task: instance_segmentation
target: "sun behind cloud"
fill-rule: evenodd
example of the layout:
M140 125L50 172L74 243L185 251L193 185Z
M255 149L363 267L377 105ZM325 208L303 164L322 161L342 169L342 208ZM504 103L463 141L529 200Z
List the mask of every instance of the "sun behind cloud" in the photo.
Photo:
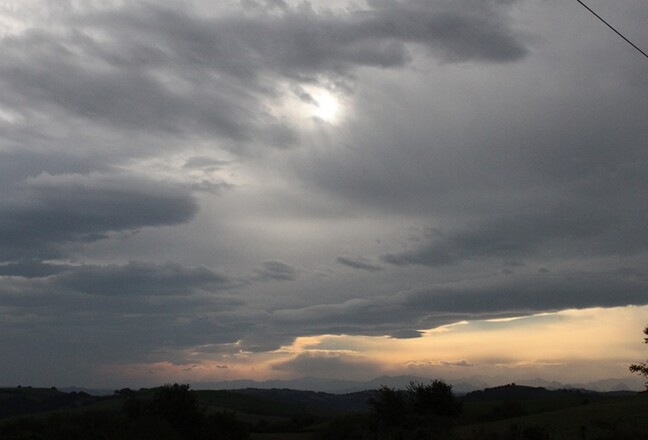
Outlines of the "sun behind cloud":
M336 123L342 118L342 106L339 100L334 95L327 91L321 90L313 94L315 102L314 103L313 116L328 123Z
M267 102L267 107L271 114L279 120L286 122L295 127L308 131L322 124L329 125L338 125L343 122L349 113L349 104L347 96L324 85L302 84L284 84L277 98Z

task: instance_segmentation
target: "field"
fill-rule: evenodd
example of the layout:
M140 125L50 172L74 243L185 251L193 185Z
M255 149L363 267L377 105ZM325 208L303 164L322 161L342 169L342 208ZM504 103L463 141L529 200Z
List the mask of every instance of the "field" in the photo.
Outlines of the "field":
M551 410L485 423L473 423L455 428L455 435L460 439L497 438L502 438L514 431L519 432L528 429L542 433L543 437L555 440L582 439L648 439L648 393L641 393L633 396L619 397L597 397L594 402L584 401L577 405ZM554 401L555 406L564 406L566 402ZM490 402L492 406L503 402ZM465 409L471 411L470 404Z

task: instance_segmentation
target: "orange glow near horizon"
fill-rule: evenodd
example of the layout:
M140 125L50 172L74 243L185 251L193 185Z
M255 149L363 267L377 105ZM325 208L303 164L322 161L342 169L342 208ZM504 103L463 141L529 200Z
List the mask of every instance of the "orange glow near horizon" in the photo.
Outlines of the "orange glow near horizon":
M394 375L409 374L427 377L441 377L451 380L478 375L503 376L512 380L540 377L550 380L582 382L612 377L632 377L626 367L631 363L647 358L641 335L648 316L648 306L629 306L625 307L569 310L508 319L471 321L421 331L422 337L411 339L394 339L389 337L333 335L299 337L291 344L273 352L257 353L242 352L207 356L198 352L186 353L187 360L179 363L161 362L146 364L111 366L111 374L133 379L144 378L162 383L171 381L206 382L241 379L266 380L318 376L318 370L310 372L292 368L305 358L315 365L322 360L349 367L346 378L334 369L319 371L326 378L368 380L383 374Z

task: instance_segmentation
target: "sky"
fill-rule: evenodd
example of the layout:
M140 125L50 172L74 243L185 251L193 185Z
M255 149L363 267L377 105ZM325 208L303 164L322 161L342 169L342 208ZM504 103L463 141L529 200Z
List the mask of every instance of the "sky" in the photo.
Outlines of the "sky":
M482 375L583 382L611 377L632 377L626 367L647 357L641 333L648 320L648 123L648 61L574 0L384 0L348 1L235 0L82 1L0 0L0 348L0 375L4 385L116 387L245 379L289 379L310 376L359 380L401 374L458 379ZM648 7L644 0L587 3L640 47L648 48Z

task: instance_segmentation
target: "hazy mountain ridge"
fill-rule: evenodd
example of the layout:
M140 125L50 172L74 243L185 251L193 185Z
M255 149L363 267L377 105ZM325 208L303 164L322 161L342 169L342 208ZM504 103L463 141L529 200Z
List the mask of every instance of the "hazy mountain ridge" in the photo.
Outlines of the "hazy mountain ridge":
M192 388L196 390L208 390L283 389L341 394L347 394L379 389L382 385L398 389L404 389L411 381L426 383L433 379L419 376L406 375L382 376L366 381L358 381L307 377L290 380L276 380L258 381L245 379L241 380L190 383ZM452 386L455 393L461 395L475 391L505 385L514 382L520 385L545 388L549 390L566 389L575 389L602 392L627 391L641 391L645 389L644 381L641 377L608 378L590 382L565 383L538 378L517 380L513 381L503 376L492 377L484 376L473 376L459 380L446 380ZM96 396L108 396L113 394L115 390L106 388L93 388L74 386L57 387L57 389L66 393L81 392ZM0 388L11 388L9 384Z
M387 386L392 388L403 389L412 381L425 383L433 379L417 376L404 376L382 376L366 381L355 381L307 377L293 380L274 380L264 381L242 380L215 382L203 382L191 384L194 389L283 389L287 389L340 394L345 394L378 389L382 386ZM518 381L517 384L533 387L541 387L549 390L566 389L577 389L601 392L622 391L640 391L644 389L644 383L642 379L637 377L628 377L626 378L611 378L581 383L565 383L538 378ZM502 377L492 377L476 376L457 381L446 381L453 385L453 391L458 394L465 394L475 391L508 384L512 381Z

